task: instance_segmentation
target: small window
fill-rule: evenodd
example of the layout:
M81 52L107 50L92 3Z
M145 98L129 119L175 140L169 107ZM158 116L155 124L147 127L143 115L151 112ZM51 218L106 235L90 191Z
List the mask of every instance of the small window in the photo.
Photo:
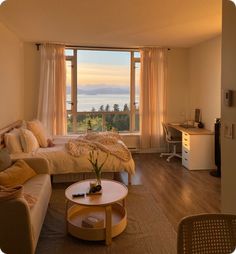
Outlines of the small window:
M134 54L134 58L140 58L140 52L139 51L135 51Z
M73 56L74 54L74 50L72 49L66 49L65 51L65 55L68 56Z

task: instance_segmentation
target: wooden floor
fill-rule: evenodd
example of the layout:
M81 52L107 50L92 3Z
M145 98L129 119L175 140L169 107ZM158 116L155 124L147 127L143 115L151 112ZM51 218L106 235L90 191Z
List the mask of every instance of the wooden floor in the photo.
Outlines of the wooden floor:
M178 224L183 217L190 215L201 213L209 213L220 212L220 191L221 187L220 182L220 178L217 178L210 176L209 171L190 171L181 166L181 160L177 158L172 159L169 163L164 158L160 158L158 154L134 154L133 156L136 166L136 174L132 178L132 184L143 184L150 192L153 196L155 200L173 226L175 230L177 230ZM121 180L127 184L127 174L121 174Z

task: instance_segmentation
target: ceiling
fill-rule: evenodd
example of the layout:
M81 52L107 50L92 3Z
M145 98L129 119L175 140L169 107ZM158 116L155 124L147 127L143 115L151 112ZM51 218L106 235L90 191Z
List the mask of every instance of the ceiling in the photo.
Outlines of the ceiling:
M23 41L42 42L53 42L88 46L134 47L147 46L178 47L190 47L196 44L221 34L221 18L222 0L6 0L0 7L0 21L7 27L18 35Z

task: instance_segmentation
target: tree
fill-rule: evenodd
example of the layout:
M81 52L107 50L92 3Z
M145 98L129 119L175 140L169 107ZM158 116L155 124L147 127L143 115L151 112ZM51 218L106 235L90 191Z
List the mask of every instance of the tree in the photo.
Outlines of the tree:
M110 111L110 107L108 103L105 108L105 111L108 112Z
M129 111L129 108L127 104L128 103L124 104L123 112L124 111Z
M87 123L87 130L92 130L92 126L90 118Z
M115 114L113 119L113 123L112 126L116 128L119 131L125 131L129 130L129 115L127 114Z
M67 116L67 129L68 133L72 132L73 130L73 116L69 114Z
M97 111L96 110L93 106L91 111L93 112Z
M104 109L104 105L101 105L99 109L99 111L102 111L103 113Z
M114 111L121 111L119 109L119 105L118 104L114 104L113 107Z

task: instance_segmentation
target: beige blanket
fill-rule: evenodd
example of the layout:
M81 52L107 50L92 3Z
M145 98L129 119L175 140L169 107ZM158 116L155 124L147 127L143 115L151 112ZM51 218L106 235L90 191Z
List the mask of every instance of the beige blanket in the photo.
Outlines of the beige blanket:
M121 142L121 139L117 133L105 132L107 133L90 133L82 137L80 137L76 139L71 139L66 146L68 150L69 153L73 156L78 157L82 155L88 154L90 151L95 150L100 150L108 154L112 154L113 155L119 159L124 161L128 161L132 158L130 152L126 146Z
M73 137L75 141L78 137L78 135L74 136L69 136L55 137L54 140L55 146L48 148L39 148L36 152L30 153L26 153L12 154L11 157L13 160L25 158L38 157L45 159L48 163L50 174L59 174L78 173L91 172L92 170L91 164L88 159L88 150L85 151L84 155L78 156L72 156L68 151L67 145L68 141L72 139ZM111 154L109 154L108 158L103 168L103 172L120 172L125 171L131 174L135 174L135 164L132 158L128 161L122 160ZM103 152L99 152L99 159L103 162L106 158L108 153ZM119 139L119 134L115 133L110 134L108 133L103 133L119 140L119 144L123 142ZM90 133L86 135L86 139L94 139L94 134Z
M0 202L3 201L5 201L13 199L21 198L23 197L27 202L30 208L32 208L35 204L37 200L37 198L32 196L29 194L23 192L23 187L22 185L14 186L16 187L7 188L3 186L0 185Z
M0 185L0 202L3 201L19 198L21 198L23 195L23 186L21 185L16 186L11 188L7 188L5 187Z

